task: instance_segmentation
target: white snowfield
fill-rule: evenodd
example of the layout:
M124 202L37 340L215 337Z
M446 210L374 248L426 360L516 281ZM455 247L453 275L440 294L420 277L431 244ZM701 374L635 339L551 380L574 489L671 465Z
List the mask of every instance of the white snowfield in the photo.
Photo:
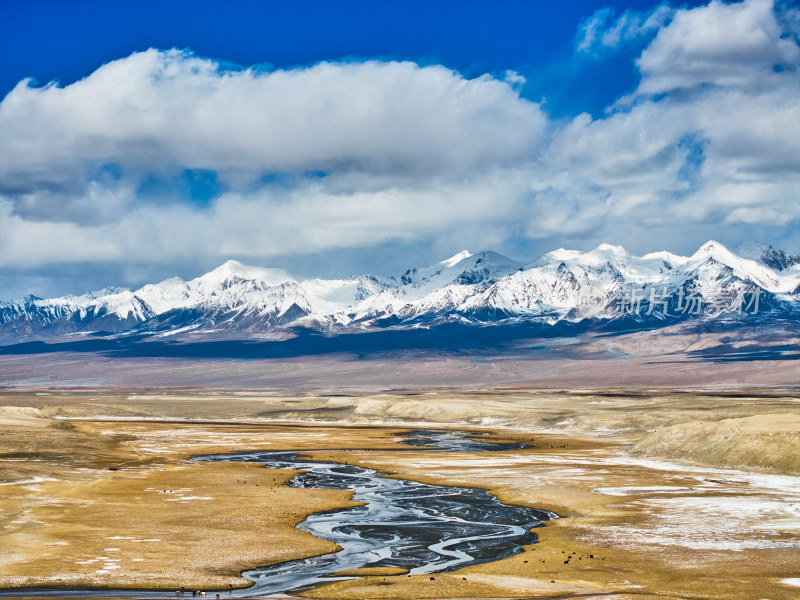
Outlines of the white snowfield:
M724 296L730 308L717 301L722 313L740 310L755 294L772 295L788 307L800 307L800 257L789 255L772 247L749 243L732 252L718 242L709 241L689 258L658 251L637 258L618 246L603 244L588 252L560 249L548 253L526 265L489 251L472 254L467 250L431 266L411 269L399 277L357 276L335 280L313 279L299 281L283 270L247 266L232 260L189 282L176 277L135 290L112 288L77 296L0 303L0 328L19 328L21 323L35 323L43 333L52 325L64 324L57 333L77 333L97 330L122 331L138 328L167 335L195 331L248 331L253 333L290 324L326 330L346 326L365 329L377 325L416 325L435 322L490 321L518 318L549 324L579 321L586 318L615 318L625 312L619 300L633 289L637 299L658 301L690 292L709 304Z

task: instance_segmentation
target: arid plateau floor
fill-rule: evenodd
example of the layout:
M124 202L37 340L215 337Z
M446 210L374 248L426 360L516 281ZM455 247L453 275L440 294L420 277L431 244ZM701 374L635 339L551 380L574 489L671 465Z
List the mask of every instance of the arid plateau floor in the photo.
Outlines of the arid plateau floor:
M296 472L242 463L190 463L191 455L249 450L322 450L326 460L374 468L396 478L487 489L505 502L552 510L561 517L536 530L540 540L513 557L432 576L411 576L392 570L358 572L359 577L294 593L315 598L517 598L582 597L618 599L709 598L797 599L800 590L800 397L789 391L706 392L620 391L434 393L282 397L251 391L62 390L33 388L0 390L0 584L1 589L44 585L216 590L247 586L241 570L333 551L334 545L295 528L308 514L353 504L348 492L285 487ZM527 448L507 451L434 453L423 449L398 453L398 433L417 426L489 431L493 439L525 441Z

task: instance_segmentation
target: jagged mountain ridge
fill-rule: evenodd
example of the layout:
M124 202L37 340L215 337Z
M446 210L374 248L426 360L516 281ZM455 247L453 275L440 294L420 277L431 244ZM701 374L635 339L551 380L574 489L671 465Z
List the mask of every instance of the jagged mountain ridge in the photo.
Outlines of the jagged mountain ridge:
M398 277L357 276L334 280L312 279L299 281L281 269L254 268L231 260L210 272L189 281L173 278L135 290L111 288L79 296L44 299L29 297L18 303L0 302L0 341L7 343L102 331L121 335L259 337L284 335L287 329L301 327L328 332L429 327L447 323L492 324L531 322L550 327L562 323L606 323L624 320L655 326L690 318L748 318L756 315L796 319L800 311L800 258L768 246L748 244L734 252L711 240L689 258L661 251L636 258L621 247L603 244L588 252L558 249L526 265L489 251L472 254L466 251L431 266L410 269Z

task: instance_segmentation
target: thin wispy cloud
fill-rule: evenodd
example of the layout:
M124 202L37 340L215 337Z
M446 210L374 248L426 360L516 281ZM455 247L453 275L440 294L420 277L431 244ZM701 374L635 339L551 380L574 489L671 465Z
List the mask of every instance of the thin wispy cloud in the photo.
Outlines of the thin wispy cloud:
M644 11L627 10L618 15L613 8L603 8L596 11L587 19L580 24L576 41L576 52L600 58L605 53L621 46L653 35L670 21L675 11L669 5L663 4L650 11Z

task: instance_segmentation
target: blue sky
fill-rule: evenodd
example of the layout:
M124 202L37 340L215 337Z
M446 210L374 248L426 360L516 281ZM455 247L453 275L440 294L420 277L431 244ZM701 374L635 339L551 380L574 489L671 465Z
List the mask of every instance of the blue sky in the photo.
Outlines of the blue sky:
M150 48L189 48L197 54L244 65L264 63L280 68L311 64L323 60L377 58L446 65L469 77L515 69L530 80L522 95L537 100L547 96L551 112L560 115L600 111L636 84L636 73L630 61L643 44L631 44L610 61L575 60L573 49L579 24L598 10L607 8L619 15L627 10L648 11L661 3L650 0L612 1L572 0L568 2L524 1L393 2L311 1L287 2L203 2L174 0L169 2L5 1L0 28L0 56L4 57L0 82L3 95L24 77L32 77L41 84L54 80L66 85L86 76L102 64Z
M0 6L0 185L0 298L78 292L111 284L132 286L172 275L191 277L232 257L257 265L286 267L301 276L333 276L365 271L387 273L439 260L464 249L494 249L525 261L559 246L587 249L601 242L621 244L636 254L662 249L689 254L710 237L732 246L753 238L799 252L800 88L798 81L800 18L796 2L753 0L733 3L601 2L551 2L3 2Z

